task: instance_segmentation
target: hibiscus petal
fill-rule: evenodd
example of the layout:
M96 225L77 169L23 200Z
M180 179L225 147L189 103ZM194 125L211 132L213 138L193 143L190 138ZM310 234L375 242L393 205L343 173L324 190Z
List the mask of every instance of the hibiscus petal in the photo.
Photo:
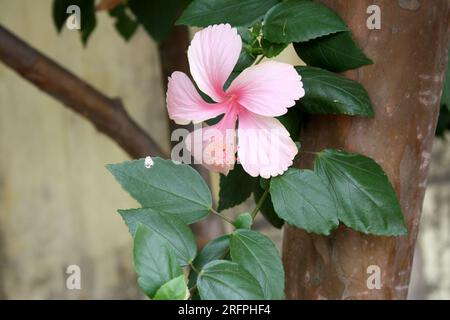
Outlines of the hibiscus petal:
M233 169L236 157L236 132L235 128L237 116L236 112L230 107L230 111L226 113L223 119L218 124L195 130L186 137L186 146L188 150L192 155L196 161L204 166L209 170L215 172L219 172L227 175L229 171Z
M260 176L266 179L275 176L280 175L292 165L294 157L298 152L297 147L290 137L289 133L285 128L277 119L258 115L242 109L239 113L238 136L238 158L245 171L253 177Z
M188 50L188 56L191 73L200 90L207 94L216 102L220 102L226 99L223 87L226 81L230 75L238 60L242 46L242 42L236 28L232 28L229 24L216 25L210 26L196 33Z
M187 124L191 121L195 123L201 122L215 117L225 112L227 108L226 103L220 103L214 104L205 102L199 94L191 81L185 73L175 71L169 79L166 99L168 112L170 118L179 124Z
M305 93L301 77L292 65L274 61L269 61L245 69L232 83L226 93L236 95L238 103L250 111L261 115L274 117L282 115L286 113L288 108L295 105L295 101L303 97Z

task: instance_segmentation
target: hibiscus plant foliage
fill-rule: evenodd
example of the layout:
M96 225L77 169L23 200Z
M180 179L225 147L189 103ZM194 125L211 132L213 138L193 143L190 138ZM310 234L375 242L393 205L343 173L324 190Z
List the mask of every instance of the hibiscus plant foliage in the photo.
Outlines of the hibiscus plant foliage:
M341 224L360 232L380 236L401 236L407 233L400 205L393 187L380 165L367 156L341 150L327 149L317 152L303 151L299 140L301 123L306 114L332 114L373 118L374 114L368 93L360 84L337 73L368 65L372 63L354 40L351 31L337 13L317 2L306 0L192 0L184 9L176 24L205 28L194 37L188 53L192 76L196 81L196 87L186 75L175 72L169 80L167 98L169 117L180 123L205 121L221 114L226 115L207 122L211 127L225 125L234 130L237 126L238 161L234 158L236 151L231 152L232 161L221 168L210 166L211 171L221 171L218 207L214 206L210 189L201 176L189 165L167 159L153 158L150 167L142 159L106 166L125 190L140 203L141 209L118 210L134 239L133 259L139 285L150 299L284 299L285 274L279 252L270 239L251 227L255 217L260 212L275 228L281 228L285 223L315 234L328 235ZM246 164L244 151L251 149L252 143L240 129L253 122L261 126L282 126L280 141L289 160L278 167L256 167ZM212 214L217 215L233 226L234 231L211 241L199 251L189 225L206 218ZM306 66L291 66L261 59L277 57L291 43ZM235 93L248 89L251 77L261 91L260 99L239 100L242 106L237 109L229 107ZM255 210L232 219L222 212L247 200L252 194L255 200ZM313 170L293 167L293 158L307 155L316 157ZM162 33L152 29L152 25L142 23L158 42ZM237 47L240 52L234 61L230 62L228 57ZM208 74L206 60L217 69ZM175 20L175 15L165 11L163 15ZM175 8L180 1L167 1ZM193 114L189 108L194 105L198 112ZM132 10L138 2L129 0ZM266 78L271 88L264 87ZM276 93L276 100L267 93ZM189 102L182 101L183 94Z

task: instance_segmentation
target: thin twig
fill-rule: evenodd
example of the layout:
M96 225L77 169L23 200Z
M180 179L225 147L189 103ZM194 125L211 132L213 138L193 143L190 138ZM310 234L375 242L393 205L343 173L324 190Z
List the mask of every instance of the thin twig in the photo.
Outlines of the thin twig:
M108 97L75 75L24 42L1 25L0 26L0 59L4 64L35 85L41 90L52 96L88 120L101 132L107 135L116 142L133 158L138 158L147 155L168 157L159 146L127 113L120 100Z
M255 65L259 64L264 58L264 55L262 55L256 60Z
M234 225L234 224L233 220L232 220L224 215L218 212L212 208L211 207L211 212L225 221L233 225Z
M253 219L254 220L256 216L264 202L267 197L269 192L269 188L267 188L262 195L253 211L252 211L251 215Z

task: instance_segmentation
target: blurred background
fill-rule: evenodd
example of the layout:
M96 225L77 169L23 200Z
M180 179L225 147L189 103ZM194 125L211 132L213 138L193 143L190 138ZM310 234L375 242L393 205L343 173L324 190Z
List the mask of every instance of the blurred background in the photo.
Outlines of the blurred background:
M10 69L0 63L0 299L91 299L142 298L135 281L131 257L131 238L125 225L115 210L119 208L130 208L138 206L119 186L105 169L104 164L125 161L129 157L109 138L98 133L91 124L20 77ZM106 11L97 14L97 26L85 49L77 32L64 28L58 36L52 21L52 0L30 1L16 1L0 0L0 23L30 44L109 96L121 97L130 115L168 151L170 147L168 126L157 46L140 26L128 43L118 36L112 19ZM409 297L413 299L450 299L450 135L447 139L436 138L431 159L431 168L416 251ZM81 266L82 290L67 290L66 285L66 267L73 264ZM262 219L255 224L281 247L281 231L271 228ZM296 65L300 61L289 47L279 59ZM252 199L233 211L242 212L251 206ZM218 176L213 176L213 186L217 192Z

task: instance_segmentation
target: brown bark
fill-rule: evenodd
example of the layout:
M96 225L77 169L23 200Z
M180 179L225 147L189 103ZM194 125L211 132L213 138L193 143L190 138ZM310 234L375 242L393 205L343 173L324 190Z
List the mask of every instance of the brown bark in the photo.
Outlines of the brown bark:
M123 148L132 158L138 158L148 155L166 157L159 145L149 136L138 125L128 114L119 99L113 99L106 96L75 75L27 44L0 25L0 60L24 78L31 82L43 91L52 96L88 120L101 132L107 135Z
M167 81L169 76L175 71L180 71L189 74L189 66L187 58L187 50L190 41L188 28L184 26L175 26L172 30L168 38L158 46L160 56L162 77L164 92L167 90ZM224 233L224 228L222 220L215 216L211 215L210 217L191 226L197 237L197 242L200 248L203 246L212 239ZM193 164L193 166L210 186L210 179L209 172L202 166ZM179 128L185 128L192 132L192 125L186 126L180 126L169 119L169 134ZM172 145L177 144L179 141L172 141Z
M123 3L123 0L102 0L95 7L97 11L108 11L114 8Z
M370 94L376 114L375 120L342 116L320 116L312 118L301 134L302 147L306 150L321 150L328 147L337 148L364 154L373 158L384 168L394 186L400 200L409 233L403 237L380 237L364 235L342 226L329 237L312 235L292 227L285 228L283 252L286 275L287 297L291 299L405 299L407 295L414 250L427 178L430 154L438 113L449 40L449 19L450 3L446 0L423 1L415 0L382 1L364 0L324 0L325 4L338 11L353 31L356 38L367 54L375 61L374 65L348 72L347 76L361 82ZM375 3L381 7L382 21L381 30L370 30L366 29L367 7ZM367 267L371 265L378 265L381 269L381 289L367 289ZM311 168L313 160L310 156L302 156L297 165Z

